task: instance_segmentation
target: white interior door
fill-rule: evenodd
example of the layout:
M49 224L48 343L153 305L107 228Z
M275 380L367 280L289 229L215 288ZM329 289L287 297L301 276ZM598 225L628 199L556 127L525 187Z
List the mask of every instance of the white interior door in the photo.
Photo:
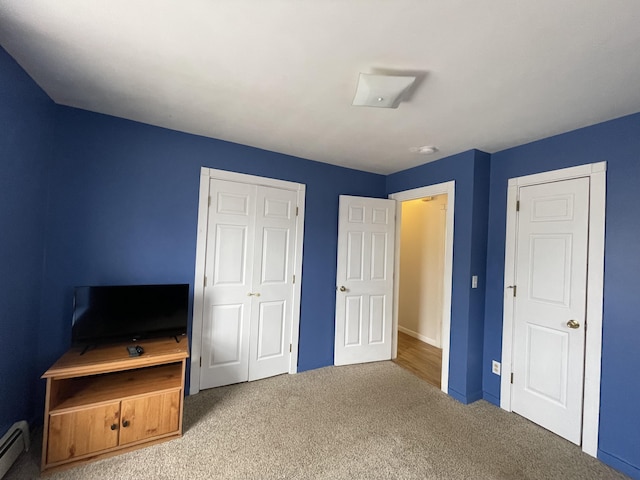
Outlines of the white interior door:
M392 200L347 196L340 196L338 246L334 364L341 365L391 359L393 295L393 266L395 231L395 216L396 202Z
M296 229L296 192L268 187L258 187L257 198L255 251L253 265L253 278L250 334L249 377L250 381L272 376L287 372L289 367L293 289L293 279Z
M519 188L519 209L517 228L514 315L512 410L575 443L580 445L582 420L586 303L589 205L589 178L574 179Z
M207 249L205 267L204 309L200 381L200 389L248 381L249 347L249 314L253 297L247 295L252 292L253 281L251 265L254 255L256 186L240 183L210 179L210 204L208 214Z
M296 241L296 192L287 190L215 179L210 179L211 202L208 213L205 270L204 305L200 378L201 389L258 379L288 372L291 354L290 347L292 322L293 278Z

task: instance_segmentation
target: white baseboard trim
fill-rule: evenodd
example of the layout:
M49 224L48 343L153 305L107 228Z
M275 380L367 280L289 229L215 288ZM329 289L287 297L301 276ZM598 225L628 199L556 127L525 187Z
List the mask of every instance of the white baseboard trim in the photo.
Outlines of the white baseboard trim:
M398 325L398 331L399 331L430 345L431 345L437 348L441 348L441 347L436 340L429 337L423 335L419 333Z

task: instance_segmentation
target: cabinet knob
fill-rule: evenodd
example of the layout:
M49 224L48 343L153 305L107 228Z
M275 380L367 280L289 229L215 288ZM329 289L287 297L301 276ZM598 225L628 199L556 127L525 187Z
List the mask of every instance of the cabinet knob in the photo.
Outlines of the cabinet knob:
M131 423L127 420L123 420L122 424L125 428L129 426L130 424Z
M116 430L117 428L117 424L112 424L110 428L112 430Z

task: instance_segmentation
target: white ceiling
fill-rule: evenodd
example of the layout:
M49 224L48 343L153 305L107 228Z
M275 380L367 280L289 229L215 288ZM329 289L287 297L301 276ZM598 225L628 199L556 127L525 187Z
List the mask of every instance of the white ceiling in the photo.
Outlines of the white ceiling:
M640 111L640 0L619 0L307 0L0 0L0 42L56 103L333 164L387 174L473 148L492 152L616 117ZM392 110L351 106L359 73L378 70L426 72L409 101ZM435 144L441 151L428 157L411 152L410 147Z

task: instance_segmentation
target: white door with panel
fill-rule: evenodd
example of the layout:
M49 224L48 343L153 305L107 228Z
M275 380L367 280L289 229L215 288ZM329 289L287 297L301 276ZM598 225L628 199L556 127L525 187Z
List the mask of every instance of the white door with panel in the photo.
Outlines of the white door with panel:
M518 194L519 206L517 225L514 315L512 410L576 444L580 444L582 420L586 305L589 209L589 178L575 179L521 187Z
M256 239L253 260L253 289L254 297L250 315L249 370L249 381L265 378L287 372L289 368L291 327L293 292L293 283L296 225L296 192L274 188L258 187L257 192Z
M391 359L392 343L393 279L396 201L391 200L349 196L340 196L338 246L334 365L342 365Z
M296 192L282 189L221 180L211 179L206 248L204 302L200 385L201 389L263 378L289 372L296 223Z

